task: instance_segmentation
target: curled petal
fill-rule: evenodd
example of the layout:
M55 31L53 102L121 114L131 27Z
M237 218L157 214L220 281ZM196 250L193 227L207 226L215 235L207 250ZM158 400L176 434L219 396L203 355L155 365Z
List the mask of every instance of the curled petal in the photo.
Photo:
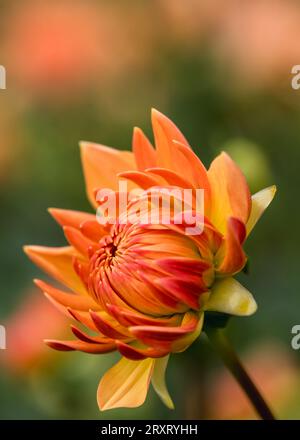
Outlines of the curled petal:
M246 262L246 256L242 247L242 243L244 242L246 235L246 229L244 224L239 220L232 217L228 219L227 229L225 239L218 252L216 255L216 269L218 273L223 274L233 274L239 272L244 266Z
M187 305L195 310L199 310L200 306L199 302L202 294L207 291L207 289L200 277L192 276L183 276L183 274L181 278L171 277L159 277L155 280L155 284L167 292L179 301Z
M147 316L139 313L130 311L114 305L108 305L108 308L111 313L120 323L122 325L126 327L130 326L141 325L149 325L170 326L179 325L181 320L180 315L172 315L166 318L159 318Z
M116 323L113 322L114 320L110 318L110 322L102 316L96 312L90 311L90 314L93 321L98 330L103 334L108 337L114 339L121 339L125 338L129 336L129 332L127 330Z
M148 357L153 358L159 358L168 354L168 350L164 349L148 347L149 348L139 348L134 345L130 345L125 343L121 341L116 341L118 351L125 357L128 359L135 360L142 360L148 358Z
M101 344L89 343L77 340L73 341L45 340L45 343L50 347L56 350L61 351L80 351L91 354L98 354L111 352L116 349L116 343L105 343Z
M143 404L145 400L149 386L155 361L149 358L141 361L134 361L123 358L102 377L99 385L97 395L98 404L100 409L104 410L122 407L137 407Z
M131 181L137 185L141 188L145 190L154 186L157 186L161 184L160 180L156 177L149 174L145 172L137 171L128 171L117 174L119 178L124 178Z
M211 263L203 260L181 257L170 257L166 258L162 258L157 261L156 264L167 272L173 274L181 274L186 273L197 274L201 274L205 271L211 267Z
M212 288L211 294L204 308L207 311L213 311L240 316L248 316L254 314L257 308L257 305L251 293L236 280L233 278L225 278L215 282Z
M248 236L265 210L269 205L273 199L275 195L276 191L276 187L277 186L273 185L258 192L252 196L252 205L250 215L246 226L247 230L247 234Z
M101 344L110 342L110 343L114 342L114 341L106 337L96 336L92 336L84 332L80 329L77 327L73 325L71 325L71 330L74 335L75 336L81 341L89 343Z
M177 343L179 341L189 335L194 334L198 327L202 315L197 314L193 312L187 312L184 317L181 325L177 327L145 326L136 326L130 327L131 333L135 336L141 341L146 344L152 346L156 348L167 349L167 348L171 351L173 348L173 343L177 342L176 346L176 351L180 351L184 347Z
M67 310L69 314L72 318L85 326L91 330L95 332L99 332L99 331L95 324L90 315L90 313L78 311L70 308L67 309Z
M165 405L170 409L174 409L174 405L172 400L167 389L165 378L166 370L169 358L169 356L165 356L165 357L157 359L155 363L151 382L153 387Z
M173 186L177 186L181 188L191 189L193 188L193 184L185 177L181 176L180 174L166 168L148 168L146 171L158 176L164 179L168 184Z

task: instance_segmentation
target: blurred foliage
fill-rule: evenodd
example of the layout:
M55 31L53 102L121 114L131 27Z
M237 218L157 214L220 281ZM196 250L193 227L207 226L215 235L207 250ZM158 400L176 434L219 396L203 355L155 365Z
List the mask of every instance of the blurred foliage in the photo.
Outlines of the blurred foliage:
M114 47L110 56L90 78L83 68L85 86L76 86L56 92L32 88L22 77L21 63L16 73L9 56L17 37L10 32L21 2L4 0L1 4L0 47L5 56L0 62L7 67L8 89L0 92L0 151L0 190L1 221L0 272L0 322L4 324L25 299L32 280L40 272L23 256L22 245L27 244L61 245L64 241L63 234L47 213L48 206L82 210L90 210L86 199L78 146L79 140L89 140L124 149L130 148L133 125L141 126L150 135L150 107L156 107L176 122L206 165L223 148L239 163L248 178L253 192L274 183L279 187L276 199L259 224L247 244L247 252L250 258L250 275L238 275L256 297L259 307L255 316L248 319L231 319L228 332L240 352L266 338L278 341L290 352L290 328L300 321L300 298L298 286L299 240L297 232L300 212L298 204L300 149L300 93L290 87L290 66L285 66L286 75L276 77L276 70L271 76L273 81L253 84L230 69L230 62L224 62L216 56L215 43L203 23L213 23L212 15L200 20L199 11L195 12L196 17L179 12L173 24L169 1L131 2L110 1L110 13L103 15L101 8L106 2L85 1L85 8L99 6L99 27L105 20L105 28L119 24L117 38L122 39L125 31L129 48L127 62L118 64L116 76L111 66L122 53ZM0 366L0 418L190 418L204 418L208 415L209 372L220 363L202 338L182 355L173 355L168 372L168 383L176 405L175 412L166 410L152 391L144 406L134 410L120 410L99 414L95 397L98 381L103 373L113 362L115 355L93 356L77 353L60 354L56 364L38 371L29 371L16 377ZM283 417L300 418L300 392L282 412ZM66 35L52 47L51 38L41 42L41 50L55 54L66 39ZM189 29L189 21L198 16L202 33L182 32ZM104 38L99 42L100 50L108 56L110 40ZM39 38L39 28L26 38L27 45ZM35 7L40 2L25 0L21 6ZM70 12L78 2L63 1ZM148 23L149 12L155 21L154 30ZM113 19L122 15L125 28ZM300 353L290 353L298 364ZM186 1L186 8L195 6L195 2ZM144 30L141 44L135 44L141 37L140 29ZM27 63L36 55L28 52ZM49 35L55 35L55 29L49 29ZM58 2L47 0L54 7ZM134 10L136 22L131 22ZM6 352L0 351L0 361ZM180 22L182 33L177 33ZM22 50L22 32L19 45ZM72 69L66 73L72 76Z

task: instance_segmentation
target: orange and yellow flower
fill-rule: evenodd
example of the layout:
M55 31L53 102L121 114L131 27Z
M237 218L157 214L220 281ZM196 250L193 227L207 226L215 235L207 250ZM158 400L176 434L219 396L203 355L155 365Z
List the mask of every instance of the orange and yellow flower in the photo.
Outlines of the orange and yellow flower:
M131 183L131 187L140 188L147 192L152 188L204 189L205 199L204 224L202 234L186 235L186 223L173 221L167 224L124 223L120 221L122 213L118 213L114 223L99 224L94 214L50 208L50 213L63 228L69 246L57 248L26 246L24 251L35 263L70 291L61 290L39 280L35 282L58 308L82 326L72 325L71 330L77 339L65 341L47 340L47 344L54 349L65 351L77 350L95 354L106 353L118 350L123 358L103 376L98 389L98 403L101 410L119 407L136 407L144 402L150 382L165 404L172 409L173 404L166 387L165 373L170 353L183 352L201 333L205 313L213 311L233 315L246 316L256 312L256 303L250 292L231 276L242 270L247 260L243 247L245 240L274 196L276 187L269 187L251 197L245 178L240 170L224 151L214 160L208 171L194 153L183 135L169 119L154 109L152 119L155 142L155 149L140 129L135 128L133 138L133 152L116 150L96 144L84 142L81 146L83 166L89 200L97 209L97 190L108 187L117 192L120 178Z

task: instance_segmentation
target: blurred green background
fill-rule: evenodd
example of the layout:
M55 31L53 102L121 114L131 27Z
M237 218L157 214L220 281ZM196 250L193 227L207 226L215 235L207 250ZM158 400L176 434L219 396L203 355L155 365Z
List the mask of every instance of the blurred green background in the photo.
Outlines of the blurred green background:
M79 139L93 141L122 149L130 149L133 126L140 126L151 136L150 109L154 107L166 114L178 125L206 165L223 148L241 165L253 192L274 183L279 187L276 198L249 240L246 249L250 259L250 275L239 275L243 282L254 294L260 308L252 318L232 319L228 328L228 334L280 417L300 419L299 354L290 346L292 325L300 324L299 263L299 226L300 92L291 88L291 66L300 63L300 2L285 0L228 0L226 4L215 0L125 0L121 1L65 0L24 1L2 0L0 7L0 61L7 69L7 90L0 90L0 204L1 208L0 283L0 323L7 325L7 351L0 350L0 419L81 418L252 418L254 414L224 370L219 360L203 337L184 354L173 356L168 369L168 384L176 405L175 411L168 411L151 391L144 406L139 409L98 412L95 394L100 377L115 360L116 355L94 356L81 353L53 353L43 346L42 339L55 337L62 333L66 324L34 287L31 280L41 274L26 258L22 251L23 244L63 245L63 234L47 213L48 206L90 211L86 198L78 146Z

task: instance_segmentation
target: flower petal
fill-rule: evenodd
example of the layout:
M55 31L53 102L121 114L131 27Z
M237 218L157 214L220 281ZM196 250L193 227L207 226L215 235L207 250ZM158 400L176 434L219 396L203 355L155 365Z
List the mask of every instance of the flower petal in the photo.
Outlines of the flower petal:
M98 404L100 409L104 410L123 407L138 407L144 403L147 393L152 374L155 361L149 358L141 361L134 361L123 358L102 377L99 385L97 395Z
M211 191L207 171L204 165L197 155L193 151L192 149L185 145L174 140L174 144L185 160L185 167L180 169L184 176L188 175L190 180L191 178L195 188L204 190L205 202L205 212L208 214L210 207Z
M57 247L29 246L25 246L24 251L33 262L47 273L75 292L87 295L87 292L81 280L75 272L73 266L73 259L78 253L71 247Z
M147 168L156 166L156 154L155 150L148 139L145 135L142 130L135 126L133 134L132 147L135 158L136 163L138 171L143 171Z
M61 351L80 351L91 354L98 354L111 352L116 349L116 345L114 342L104 343L91 343L85 342L78 340L63 341L55 340L45 340L44 342L50 347L56 350Z
M64 226L70 226L78 229L80 227L81 223L88 221L95 221L95 214L91 214L89 213L71 210L60 209L54 208L49 208L48 211L57 222L59 225Z
M244 266L246 262L246 256L242 247L242 243L243 243L246 236L246 232L245 225L238 219L230 217L227 223L227 229L226 233L225 238L220 248L215 257L216 263L216 271L221 274L233 274L239 272Z
M124 328L117 323L115 321L113 318L110 318L110 322L104 318L103 313L102 314L98 314L94 311L90 311L90 315L95 325L99 331L99 332L108 337L114 339L122 339L127 338L131 334L126 330L128 329Z
M142 360L146 358L159 358L168 354L170 352L167 350L157 349L152 347L140 348L135 345L137 344L130 345L121 341L116 341L117 348L120 353L125 357L131 360Z
M204 308L207 311L213 311L240 316L248 316L254 314L257 308L257 305L251 293L235 279L230 277L216 281L213 286L209 299Z
M88 296L78 295L72 293L68 293L56 288L41 280L34 280L35 284L48 296L49 296L55 301L65 307L69 307L77 310L84 311L88 311L92 308L98 311L99 305L95 302L94 302L92 298Z
M189 181L187 177L184 177L178 173L175 172L166 168L148 168L146 171L158 176L164 179L170 185L176 186L181 188L192 189L194 185L191 181Z
M252 230L261 216L265 210L269 205L273 199L275 195L276 191L276 187L277 186L273 185L258 192L252 196L252 206L249 218L246 226L247 230L247 235L249 235Z
M158 348L165 349L169 348L170 351L183 351L187 346L185 342L187 336L189 340L191 336L193 341L198 335L198 331L200 327L199 323L201 323L203 314L200 315L193 312L188 311L184 316L180 326L172 327L151 326L147 325L141 326L134 326L130 327L130 332L142 342L148 345Z
M212 195L212 202L210 219L215 227L224 234L226 230L227 222L228 217L236 217L244 223L246 224L249 217L251 205L251 201L249 189L245 178L241 171L227 153L222 152L212 163L208 171L208 175L211 187Z
M81 142L81 156L83 169L85 178L88 197L92 205L96 208L97 206L94 195L94 190L98 188L105 188L113 190L118 190L118 181L117 174L123 171L132 170L136 169L135 162L133 153L128 151L119 151L115 149L101 145L87 142Z
M174 409L174 405L166 386L165 377L166 370L169 358L169 356L165 356L165 357L157 359L155 363L151 382L156 392L159 396L165 405L170 409Z
M170 169L176 171L179 169L179 153L176 147L173 142L174 140L179 142L187 146L189 146L187 141L181 132L171 120L161 113L154 109L152 109L152 123L154 135L157 154L157 165L160 167Z
M154 176L152 176L144 172L138 171L124 171L126 172L119 173L118 176L119 177L126 179L131 181L137 185L141 188L145 190L154 186L158 186L161 182Z
M74 247L79 253L86 257L90 256L89 252L91 251L95 251L99 246L94 242L84 236L81 231L75 228L68 226L64 226L63 228L65 236L70 245Z

